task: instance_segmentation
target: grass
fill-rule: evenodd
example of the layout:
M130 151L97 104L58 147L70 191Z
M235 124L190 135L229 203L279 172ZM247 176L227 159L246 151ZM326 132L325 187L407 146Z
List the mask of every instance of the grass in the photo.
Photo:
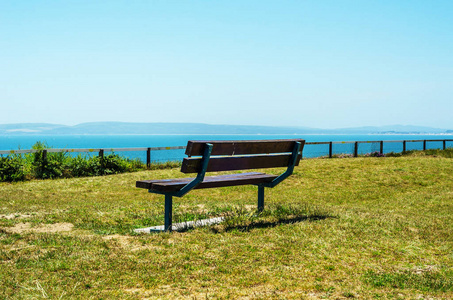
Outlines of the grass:
M84 298L129 299L146 298L301 299L343 299L354 298L377 299L444 299L453 297L453 164L450 158L431 155L412 154L402 157L303 160L292 176L274 189L266 189L265 212L256 215L256 187L250 186L197 190L174 200L174 219L182 221L213 216L228 216L223 224L191 230L183 233L135 234L132 229L163 224L163 197L135 188L135 180L184 177L176 168L107 176L49 180L37 180L15 183L0 183L0 298ZM267 172L279 173L283 170L275 169Z
M423 291L432 291L453 292L453 273L451 270L445 271L446 270L433 271L428 268L425 270L421 269L401 271L393 273L378 273L371 271L367 272L364 277L366 281L375 287L406 288L414 288Z

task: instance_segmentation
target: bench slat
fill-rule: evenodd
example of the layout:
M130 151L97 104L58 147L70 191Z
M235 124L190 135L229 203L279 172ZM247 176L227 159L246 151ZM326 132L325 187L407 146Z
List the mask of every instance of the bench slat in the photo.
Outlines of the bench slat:
M242 170L266 168L287 167L293 154L279 154L277 155L267 155L245 156L214 157L210 158L207 169L207 172ZM181 172L186 173L198 173L201 167L202 158L184 158L182 163ZM296 166L298 165L301 158L300 154L296 162Z
M205 177L203 181L196 189L210 188L230 186L257 184L270 182L279 176L255 172L247 173L213 176ZM136 182L136 187L159 191L160 192L171 192L179 190L188 183L192 181L195 178L184 178L180 179L156 180L145 180Z
M294 142L302 142L302 148L306 140L300 139L286 139L284 140L256 140L234 141L188 141L186 149L186 155L191 156L202 156L203 154L205 144L208 143L214 144L211 155L242 155L251 154L274 153L280 153L291 152L294 146Z

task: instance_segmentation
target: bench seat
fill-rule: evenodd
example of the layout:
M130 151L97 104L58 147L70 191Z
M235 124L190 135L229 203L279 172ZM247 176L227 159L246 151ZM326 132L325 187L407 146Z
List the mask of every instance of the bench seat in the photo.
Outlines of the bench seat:
M272 182L272 181L279 176L256 172L251 172L247 173L233 174L213 176L206 176L203 180L195 189L212 188L229 186L248 185L254 185ZM194 180L194 178L183 178L179 179L149 180L136 181L136 188L142 188L159 192L172 192L180 190L184 186Z

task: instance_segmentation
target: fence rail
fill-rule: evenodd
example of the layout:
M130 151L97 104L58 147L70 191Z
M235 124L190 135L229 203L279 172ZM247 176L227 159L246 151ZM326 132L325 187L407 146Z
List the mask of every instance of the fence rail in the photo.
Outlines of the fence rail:
M384 155L384 145L388 143L402 143L402 151L397 152L401 152L407 151L409 143L422 143L421 149L410 149L413 150L442 149L446 150L448 142L453 142L453 139L428 139L424 140L397 140L363 141L341 141L319 142L306 142L306 145L311 145L315 146L320 145L329 145L328 150L324 151L326 155L310 155L307 157L316 157L327 156L331 158L334 156L334 145L344 145L351 144L353 147L351 153L346 153L349 151L340 150L340 153L345 154L351 154L355 157L359 156L360 144L367 144L378 145L375 151L369 151L372 152L378 152ZM173 147L150 147L128 148L85 148L63 149L53 148L36 150L38 149L12 150L0 150L0 155L22 154L42 152L45 157L49 153L98 153L99 156L103 156L105 152L126 152L131 151L138 152L142 152L146 151L146 163L149 167L151 163L151 151L178 150L183 150L187 148L184 146L175 146ZM431 142L442 143L442 147L430 148L428 147L428 143L433 143ZM307 147L305 147L303 152L307 152ZM372 149L372 148L365 150L366 151Z

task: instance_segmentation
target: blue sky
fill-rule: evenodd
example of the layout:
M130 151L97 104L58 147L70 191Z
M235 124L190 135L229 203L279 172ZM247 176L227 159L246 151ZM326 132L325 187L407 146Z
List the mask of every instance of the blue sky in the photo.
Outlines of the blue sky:
M0 123L44 122L70 125L96 121L151 122L198 122L214 124L233 124L335 128L373 125L410 124L453 129L453 1L143 1L0 1Z

